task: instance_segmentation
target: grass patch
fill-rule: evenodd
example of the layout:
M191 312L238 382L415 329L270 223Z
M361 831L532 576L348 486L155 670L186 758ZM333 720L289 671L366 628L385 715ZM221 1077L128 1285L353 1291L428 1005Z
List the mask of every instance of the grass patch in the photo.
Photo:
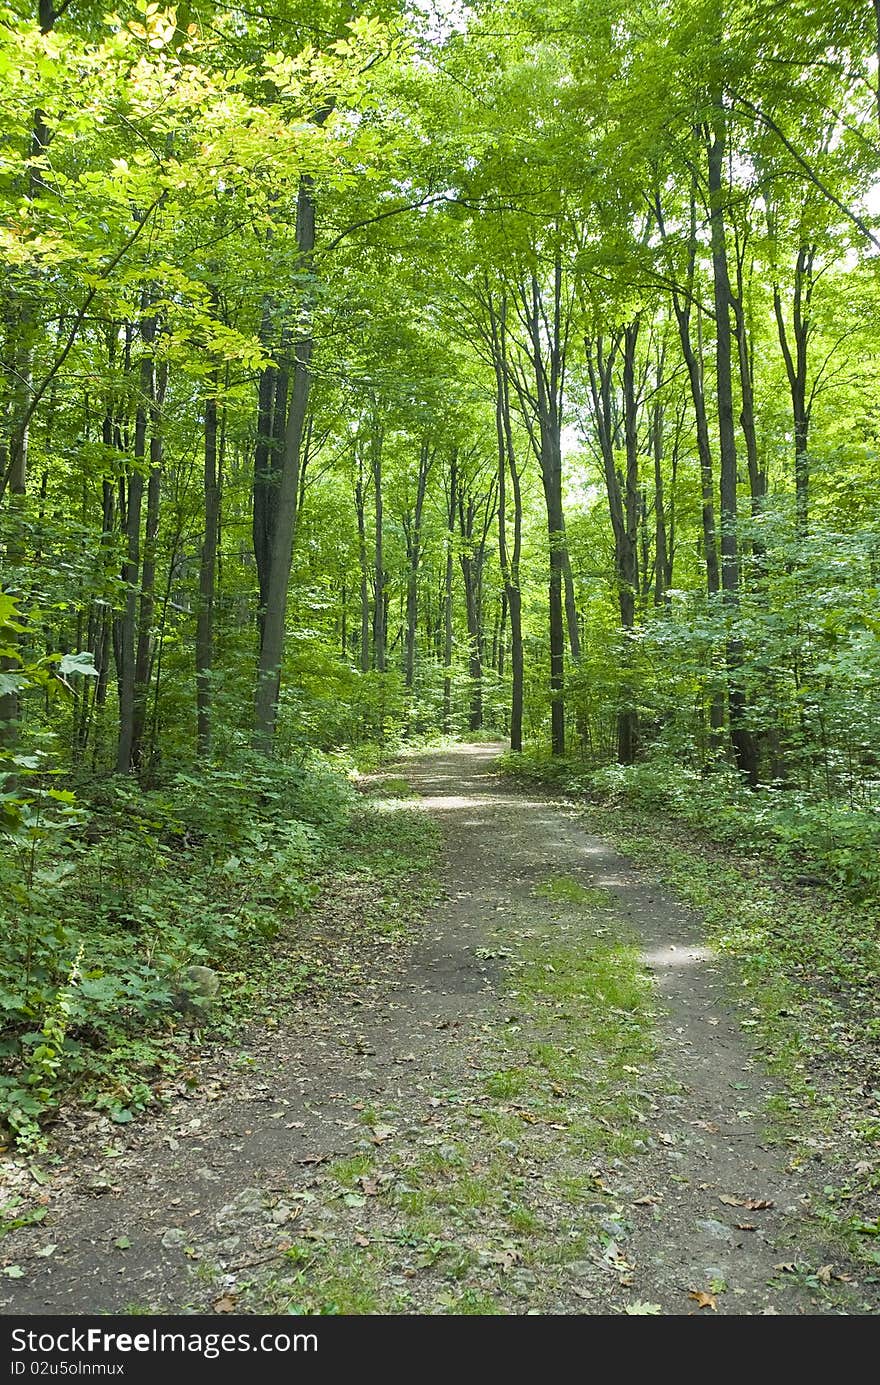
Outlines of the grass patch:
M610 898L609 893L597 887L587 887L572 877L564 876L552 876L538 883L533 890L537 897L545 898L553 902L581 906L600 907L609 905Z

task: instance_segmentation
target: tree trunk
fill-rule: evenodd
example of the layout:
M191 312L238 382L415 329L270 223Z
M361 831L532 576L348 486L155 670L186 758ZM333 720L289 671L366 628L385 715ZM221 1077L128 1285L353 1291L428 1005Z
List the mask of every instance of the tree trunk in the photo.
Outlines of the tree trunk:
M510 749L518 753L523 749L523 675L524 671L521 612L520 571L523 509L520 475L517 469L511 422L506 332L506 304L502 302L498 313L490 297L488 302L496 386L496 427L498 451L498 528L499 558L511 628L511 680ZM508 549L506 489L508 473L514 505L512 550ZM502 671L503 644L503 620L498 674Z
M669 558L667 543L667 532L663 469L664 447L664 408L658 397L653 407L651 422L651 443L654 472L655 544L654 604L658 608L667 602ZM659 363L657 380L658 388L662 374L662 363Z
M564 528L560 472L552 459L547 460L548 471L544 473L544 488L550 552L549 605L550 690L551 704L551 747L554 755L565 755L565 742L564 673L565 625L563 606L564 573L565 565Z
M358 476L355 486L355 498L358 532L358 547L360 582L360 670L363 675L370 671L370 614L369 581L366 530L366 500L362 457L358 454Z
M554 755L565 755L565 735L564 674L566 621L564 596L568 563L562 495L561 433L566 330L563 322L562 268L561 252L555 258L549 342L545 342L545 310L537 277L532 276L529 294L523 293L523 304L526 309L535 386L535 400L539 435L538 454L547 518L550 567L548 592L551 724L551 748ZM576 614L573 622L576 648L578 637Z
M300 453L310 393L313 340L309 319L311 302L303 303L303 318L293 354L293 384L287 416L278 490L278 503L258 671L255 712L255 743L266 753L271 753L276 728L288 593L299 486ZM297 208L296 236L302 271L308 270L315 241L315 211L310 179L304 175L300 180Z
M200 757L207 759L211 754L212 720L211 676L213 665L215 584L219 525L219 499L217 454L218 416L217 391L219 372L215 366L211 379L213 390L205 404L204 437L204 532L200 555L199 604L197 616L195 661L196 671L197 750Z
M254 455L253 500L253 546L259 586L259 612L258 619L261 642L265 607L267 603L275 518L277 511L276 439L273 425L278 368L273 364L265 367L260 373L258 392L257 433ZM264 300L260 334L261 345L266 352L271 351L273 330L271 301L267 296Z
M374 666L376 671L384 673L386 668L387 632L386 580L384 568L384 532L382 466L383 436L380 426L376 421L371 436L371 473L374 491L374 585L373 636Z
M753 357L745 312L744 289L744 267L745 243L736 255L737 293L731 296L741 385L741 402L740 423L746 447L752 518L756 519L760 515L767 488L767 477L759 463L754 403L754 378ZM752 549L758 559L763 557L764 548L759 540L753 538Z
M638 320L621 332L613 335L607 355L600 337L594 345L585 344L593 408L603 465L615 551L615 574L621 623L624 634L624 675L628 656L628 641L635 622L635 609L638 586L638 533L639 511L637 406L635 383L635 354L638 335ZM614 361L623 344L622 383L626 474L622 477L615 464L615 408L612 396ZM619 707L617 718L617 755L620 763L632 764L636 751L638 730L636 710L626 705Z
M158 376L153 364L150 375L150 469L147 487L147 505L140 587L140 607L135 668L135 702L131 757L133 766L140 770L154 749L145 756L143 744L152 665L156 557L159 525L163 455L163 439L161 429L161 414L167 383L167 366L161 367ZM144 339L152 342L155 337L155 321L147 325Z
M420 447L419 463L414 511L404 516L404 524L407 552L406 629L404 670L406 688L411 691L414 685L416 640L418 609L418 577L421 554L421 536L422 518L426 491L433 455L427 440L423 440Z
M6 561L10 569L14 569L24 564L25 554L23 539L23 511L27 488L29 430L26 422L31 375L30 325L24 310L12 335L16 348L13 354L14 373L10 391L12 400L10 436L8 454L0 451L0 475L8 476L8 517L9 535L6 547ZM17 738L20 709L18 692L0 695L0 745L13 745ZM15 656L1 656L0 671L13 672L19 666ZM19 638L15 632L9 632L9 638L17 644Z
M731 742L737 766L753 785L757 783L757 757L755 741L746 724L746 698L742 684L743 646L736 629L739 613L739 588L740 572L737 529L737 465L734 415L730 318L731 304L723 197L723 179L726 133L726 115L719 97L715 109L712 129L708 132L707 147L714 299L716 318L716 373L720 466L721 532L721 570L722 594L728 622L726 654Z
M810 307L812 292L815 248L802 246L799 250L795 267L792 318L792 343L788 336L779 287L774 285L774 310L790 391L794 431L796 504L797 531L800 536L807 534L809 523L809 459L808 454L810 411L807 396L808 347L810 334Z
M444 638L443 730L446 735L451 732L451 704L453 637L453 580L456 514L458 506L458 485L457 452L453 450L450 462L447 501L447 525L443 599Z
M707 593L710 603L720 590L720 577L714 507L714 487L712 455L704 388L701 359L694 347L691 332L691 319L698 248L695 180L692 179L689 201L689 223L687 276L683 289L673 286L671 294L682 354L686 366L694 414L698 457L700 465L701 512ZM712 690L710 706L711 743L716 753L723 745L724 707L723 692ZM661 236L666 239L666 230L659 193L655 201L655 211Z
M119 708L119 728L117 745L116 768L118 773L129 773L132 767L135 709L136 651L138 592L138 579L140 570L141 520L143 485L142 465L145 454L147 416L145 404L140 402L136 413L134 443L135 466L129 470L125 492L125 507L126 557L121 571L126 593L123 612L119 624L117 673ZM145 360L142 364L142 390L145 394L152 363Z
M638 740L638 718L636 708L631 705L632 692L629 686L630 638L635 625L635 608L639 587L638 564L639 477L638 440L638 405L635 382L635 360L639 323L637 318L624 332L623 377L624 429L626 468L623 503L624 516L623 539L619 578L621 621L624 632L623 666L624 682L623 692L628 704L621 707L618 716L618 762L631 765L635 759Z
M464 488L459 489L459 527L462 541L460 559L465 596L466 622L468 635L470 692L469 713L469 729L474 732L482 728L482 650L480 598L483 556L478 545L474 544L474 523L476 506L472 497L465 495Z

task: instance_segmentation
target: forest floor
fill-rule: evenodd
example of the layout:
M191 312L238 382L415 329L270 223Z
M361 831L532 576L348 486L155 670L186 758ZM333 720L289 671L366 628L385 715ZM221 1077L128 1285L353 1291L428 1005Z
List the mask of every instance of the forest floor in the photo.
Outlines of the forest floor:
M769 1109L777 1085L753 1053L736 998L735 968L706 947L699 917L585 826L570 805L528 795L504 782L495 768L496 746L466 745L405 759L370 785L378 811L423 815L443 832L436 900L405 944L361 935L368 903L328 893L304 923L335 983L253 1027L234 1045L206 1039L160 1114L121 1131L103 1116L73 1120L59 1134L55 1162L37 1168L19 1160L12 1173L43 1219L11 1229L0 1246L0 1309L6 1313L184 1312L249 1313L852 1314L878 1311L880 1278L815 1219L824 1174L795 1158Z

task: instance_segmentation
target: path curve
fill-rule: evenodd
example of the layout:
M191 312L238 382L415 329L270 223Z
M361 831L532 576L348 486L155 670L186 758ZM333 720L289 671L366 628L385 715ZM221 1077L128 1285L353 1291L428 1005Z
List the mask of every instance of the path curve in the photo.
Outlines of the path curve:
M805 1214L811 1193L762 1135L771 1081L751 1055L727 993L725 970L701 942L699 919L582 825L572 807L531 797L505 783L493 764L499 748L481 743L403 759L399 767L419 795L405 810L427 812L441 824L444 839L440 898L406 957L366 978L360 988L292 1015L277 1034L253 1036L244 1057L218 1049L208 1081L158 1120L126 1133L94 1125L90 1156L82 1142L46 1198L50 1212L41 1224L16 1230L2 1242L2 1262L22 1268L22 1278L0 1280L3 1313L142 1311L253 1311L276 1301L252 1297L265 1265L275 1274L280 1234L305 1233L324 1248L338 1244L352 1216L365 1218L354 1244L400 1243L400 1260L388 1269L398 1298L380 1301L380 1311L451 1312L422 1258L411 1258L397 1221L383 1222L379 1190L404 1185L401 1173L448 1106L497 1051L510 1005L504 942L555 936L560 910L534 892L539 881L561 875L608 893L614 911L637 937L660 998L659 1051L655 1070L645 1075L641 1146L631 1157L604 1157L592 1205L568 1210L568 1235L600 1225L595 1245L573 1266L535 1272L523 1268L527 1237L505 1241L488 1268L472 1255L477 1272L495 1273L500 1311L604 1314L627 1311L699 1312L695 1291L713 1295L702 1315L866 1311L858 1286L843 1278L832 1300L781 1266L825 1265ZM378 1164L374 1187L330 1199L324 1168L353 1155L385 1157L398 1163ZM513 1173L524 1190L541 1171L508 1139ZM374 1108L380 1122L365 1133L363 1112ZM382 1135L381 1111L392 1111L392 1135ZM479 1215L460 1234L477 1236Z

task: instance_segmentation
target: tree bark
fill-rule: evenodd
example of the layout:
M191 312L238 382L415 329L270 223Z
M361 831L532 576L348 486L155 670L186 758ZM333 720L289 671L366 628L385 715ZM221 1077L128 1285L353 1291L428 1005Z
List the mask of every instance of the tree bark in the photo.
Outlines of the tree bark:
M707 592L710 604L721 588L714 506L714 486L713 463L701 361L693 342L691 320L698 248L695 183L692 179L689 201L689 232L687 246L687 268L684 287L680 288L673 283L671 295L683 360L686 366L694 415L698 457L700 465L701 515ZM712 690L710 704L710 742L716 752L723 747L724 711L724 695L720 690ZM666 240L667 233L659 194L655 200L655 212L661 236Z
M404 515L404 526L407 554L406 625L404 671L406 688L411 691L414 684L417 623L418 613L418 578L421 553L421 538L422 518L427 485L434 454L427 439L423 439L420 448L414 507Z
M659 396L653 405L651 421L651 446L653 462L654 479L655 541L654 604L658 608L666 603L668 589L671 584L670 557L667 541L666 507L663 468L665 437L664 433L665 411ZM663 369L661 361L658 365L658 388Z
M523 509L520 475L517 470L510 411L506 332L506 303L502 302L497 313L490 295L488 303L496 392L495 414L498 452L498 531L499 557L511 631L511 692L510 737L511 750L518 753L523 749L524 665L522 636L520 572ZM506 483L509 476L513 500L513 544L510 550L507 535L507 500ZM499 676L503 669L503 616L499 653Z
M638 406L635 383L635 355L638 336L638 320L612 336L607 353L600 337L593 346L585 343L593 409L603 466L614 543L616 584L621 624L626 642L634 627L636 602L639 584L637 547L640 500L638 478ZM638 733L636 711L630 706L620 706L617 717L617 754L620 763L631 764L635 757ZM618 437L613 394L614 365L621 348L624 439L627 472L622 476L615 464L615 442ZM627 647L625 643L623 665L627 663Z
M358 475L355 485L355 501L358 531L358 546L360 585L360 633L359 654L360 670L362 674L368 673L371 665L370 646L370 611L368 562L366 532L366 507L365 482L362 455L358 452Z
M149 411L150 433L150 469L147 486L147 500L143 554L140 583L140 605L135 666L134 714L131 757L133 767L141 770L154 751L152 747L145 755L144 742L152 664L156 558L159 527L163 454L163 440L161 428L161 417L167 383L167 366L162 366L157 374L154 364L150 374L150 398ZM156 323L152 321L146 325L145 339L152 344L155 338Z
M136 655L138 599L138 584L140 573L142 504L144 487L143 466L146 449L147 419L147 400L152 393L153 361L146 355L142 358L140 372L140 398L136 410L133 453L135 465L128 469L124 508L126 541L126 557L121 571L126 593L123 613L119 623L117 673L119 709L119 725L116 760L117 773L127 774L133 769L132 756L134 745L136 699Z
M714 297L716 318L716 374L720 467L721 531L721 570L722 594L728 625L726 652L730 735L736 765L753 785L757 783L757 753L754 739L746 724L746 696L742 685L743 647L738 631L740 566L737 529L737 465L732 374L732 352L730 323L731 299L726 242L723 177L726 139L726 116L720 96L716 102L707 142L708 176Z
M278 489L277 517L273 543L258 670L255 712L255 744L265 753L271 753L276 730L287 603L299 488L300 453L311 387L311 362L314 345L310 320L312 292L307 288L299 334L293 350L293 381L286 423ZM301 267L309 272L315 241L315 209L310 180L305 174L299 181L296 234Z
M565 755L565 716L566 572L568 564L562 491L561 430L568 324L563 298L563 277L561 252L557 251L554 262L552 293L549 310L536 275L520 288L522 315L528 338L528 351L535 394L531 394L515 373L514 380L532 443L538 459L545 499L550 564L548 594L549 622L551 744L553 755ZM568 609L568 634L572 649L580 649L573 595Z
M444 671L443 694L443 728L445 735L451 732L451 711L453 632L453 581L456 519L458 504L458 466L457 451L453 449L450 460L447 496L447 523L443 594L443 626L444 636L443 651Z
M736 255L737 291L731 296L741 385L741 402L740 423L746 448L752 518L757 519L762 509L767 487L766 474L759 464L754 402L754 376L753 357L745 311L744 274L745 240ZM759 539L753 538L752 551L759 558L763 557L763 545Z
M200 555L199 602L197 617L195 661L196 671L197 747L198 755L207 759L211 752L212 730L212 708L211 677L213 666L216 567L219 527L219 496L217 459L218 419L217 389L220 371L215 367L211 377L212 391L205 403L204 436L204 531Z
M374 558L373 567L374 579L373 630L373 664L376 671L384 673L386 668L387 636L386 576L384 569L384 528L382 458L384 441L381 427L378 420L374 420L370 439L371 457L370 461L374 495Z
M810 306L812 293L815 247L802 245L797 254L794 275L791 340L787 330L779 286L774 284L773 299L779 339L787 373L793 416L797 532L802 536L807 533L809 525L809 458L808 454L810 415L810 407L807 396L808 372L808 349L810 333Z

